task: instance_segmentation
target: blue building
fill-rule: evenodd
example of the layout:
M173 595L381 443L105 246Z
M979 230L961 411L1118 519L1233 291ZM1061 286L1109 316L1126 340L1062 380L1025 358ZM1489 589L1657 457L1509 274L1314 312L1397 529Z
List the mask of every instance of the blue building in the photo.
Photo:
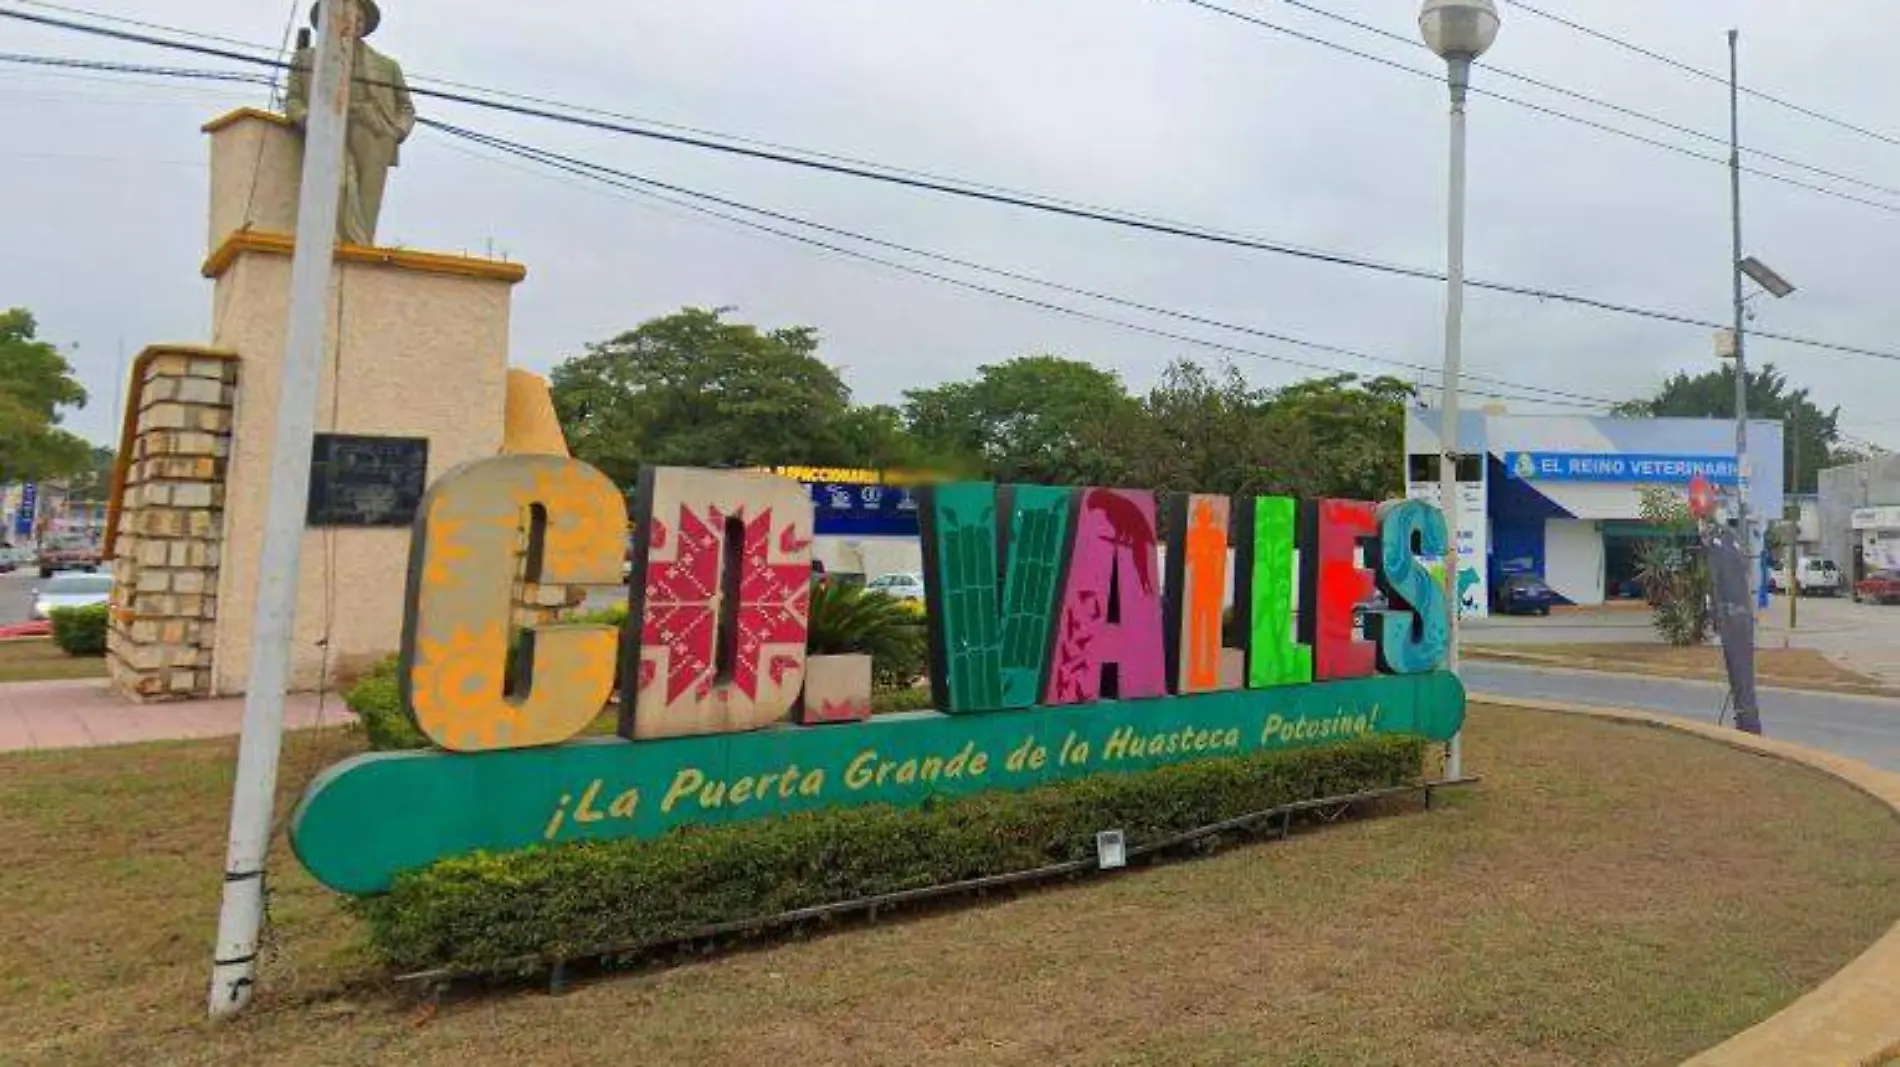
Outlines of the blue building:
M1460 425L1460 565L1466 615L1487 613L1490 588L1511 574L1538 574L1568 603L1590 605L1634 595L1635 553L1642 541L1658 534L1641 518L1641 488L1656 485L1682 490L1700 473L1730 504L1742 476L1735 458L1734 422L1720 419L1555 416L1465 412ZM1777 520L1783 515L1783 439L1780 421L1752 420L1748 431L1752 473L1747 482L1750 513L1756 519ZM1405 439L1409 496L1438 501L1439 414L1427 408L1408 411ZM1759 555L1763 524L1755 521L1755 549Z

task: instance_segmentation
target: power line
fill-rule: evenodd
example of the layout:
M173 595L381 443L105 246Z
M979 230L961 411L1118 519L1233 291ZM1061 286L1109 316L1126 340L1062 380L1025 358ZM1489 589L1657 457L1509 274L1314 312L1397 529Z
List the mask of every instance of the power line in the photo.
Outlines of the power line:
M1707 142L1727 147L1727 138L1675 122L1654 114L1630 107L1519 72L1492 62L1486 62L1483 69L1488 73L1520 82ZM1739 151L1786 166L1849 184L1900 197L1900 188L1880 184L1743 144ZM1407 46L1429 51L1428 47L1419 39L1382 28L1301 0L1277 0L1289 6ZM1474 86L1472 92L1489 95L1487 90Z
M1641 46L1615 35L1586 26L1521 0L1512 0L1515 8L1588 36L1702 79L1726 86L1729 82L1725 76L1700 68L1662 53ZM1892 145L1900 146L1900 138L1861 126L1763 91L1741 86L1738 90L1744 95L1770 103L1806 117Z
M419 123L442 133L693 212L848 257L1032 307L1190 345L1329 374L1341 373L1342 368L1204 339L1097 314L954 277L768 225L694 202L705 201L911 254L1096 299L1233 330L1257 334L1287 343L1350 355L1355 358L1413 369L1429 369L1421 366L1177 312L912 247L829 226L435 120L421 119ZM1550 393L1555 397L1474 390L1478 395L1564 407L1606 407L1610 402L1531 385L1519 388Z
M674 184L436 120L422 119L422 123L448 134L551 165L557 163L623 178L643 186L681 195L916 256L1175 319L1247 334L1294 346L1417 371L1434 372L1436 368L1206 317L984 264L826 224ZM1598 405L1616 404L1610 399L1470 373L1466 378ZM1315 364L1298 364L1310 369L1334 372L1340 368Z
M1711 164L1728 167L1728 160L1489 89L1473 85L1469 92L1550 117ZM1290 28L1205 0L1180 1L1254 26L1437 83L1443 82L1442 75ZM1743 166L1745 172L1767 180L1821 195L1900 215L1900 205L1873 200L1754 167ZM1561 92L1699 136L1696 131L1628 109L1540 82L1541 86ZM1868 183L1796 162L1797 167L1819 171L1838 179L1864 185ZM1873 185L1884 192L1888 187ZM1388 36L1390 31L1375 31Z
M480 108L808 169L1137 230L1248 249L1419 280L1444 281L1442 271L1378 261L1359 255L1307 248L1188 224L1157 221L1106 208L1091 207L1030 193L1003 191L951 178L923 178L876 169L877 164L855 165L797 155L788 150L775 150L615 122L451 92L411 86L412 94ZM1468 279L1466 287L1704 329L1722 329L1725 324L1684 313L1666 311L1532 286ZM165 48L188 51L282 70L287 64L258 57L0 8L0 16ZM1846 354L1900 362L1900 353L1757 330L1753 337Z

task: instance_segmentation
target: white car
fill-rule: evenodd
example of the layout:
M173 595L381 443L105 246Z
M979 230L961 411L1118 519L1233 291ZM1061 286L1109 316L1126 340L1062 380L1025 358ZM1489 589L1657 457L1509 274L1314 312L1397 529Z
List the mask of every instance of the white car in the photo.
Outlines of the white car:
M109 575L83 572L61 572L53 576L35 591L32 612L33 619L47 619L55 609L85 607L109 603L114 580Z
M922 604L926 597L925 587L922 575L914 572L897 572L879 576L868 583L865 588L870 591L881 592L896 599L916 604Z

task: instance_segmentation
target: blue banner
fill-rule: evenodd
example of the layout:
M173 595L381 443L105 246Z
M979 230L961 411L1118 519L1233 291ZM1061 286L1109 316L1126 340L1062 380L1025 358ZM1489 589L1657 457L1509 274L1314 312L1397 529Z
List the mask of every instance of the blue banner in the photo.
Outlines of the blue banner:
M15 517L13 533L18 537L26 538L32 536L37 508L37 487L35 482L24 482L22 487L19 507Z
M1732 455L1686 455L1610 453L1505 452L1503 456L1504 468L1512 479L1527 481L1561 481L1686 484L1699 474L1715 485L1734 485L1738 480L1738 464Z
M917 501L911 488L886 485L818 482L809 484L814 507L814 532L818 535L851 536L918 536Z

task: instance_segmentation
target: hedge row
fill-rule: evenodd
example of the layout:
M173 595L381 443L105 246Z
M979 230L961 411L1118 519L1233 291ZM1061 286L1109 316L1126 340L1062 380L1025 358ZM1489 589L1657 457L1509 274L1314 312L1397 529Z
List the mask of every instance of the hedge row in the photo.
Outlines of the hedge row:
M785 911L1024 870L1093 856L1097 831L1120 827L1133 847L1240 815L1298 801L1414 782L1420 778L1423 740L1379 735L1328 748L1276 751L1125 774L1102 774L1022 792L995 792L908 809L870 806L679 830L648 841L587 842L454 858L399 876L390 893L353 902L382 961L402 972L444 967L463 972L505 973L526 956L550 962L675 940L717 924L771 916Z

